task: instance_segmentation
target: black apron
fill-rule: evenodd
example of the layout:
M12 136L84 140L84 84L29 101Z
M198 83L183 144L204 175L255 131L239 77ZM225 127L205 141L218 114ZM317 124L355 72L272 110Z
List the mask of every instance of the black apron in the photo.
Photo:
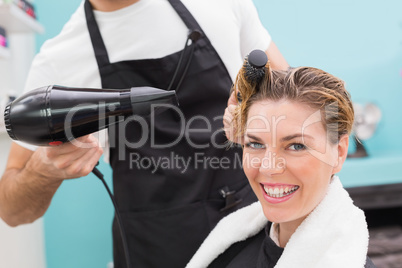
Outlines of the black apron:
M230 76L222 61L207 37L191 14L179 0L168 0L189 30L189 39L182 51L158 59L134 60L111 63L94 16L91 5L87 0L85 6L88 27L99 69L103 88L119 89L144 86L176 90L180 107L180 112L170 109L158 114L140 118L128 118L124 123L109 128L110 162L113 169L113 184L115 197L126 231L132 267L184 267L208 234L222 217L256 200L241 167L241 148L227 149L222 120L232 83ZM115 220L113 226L114 250L114 262L116 268L124 266L124 257L121 241ZM160 40L156 40L155 45L163 44Z

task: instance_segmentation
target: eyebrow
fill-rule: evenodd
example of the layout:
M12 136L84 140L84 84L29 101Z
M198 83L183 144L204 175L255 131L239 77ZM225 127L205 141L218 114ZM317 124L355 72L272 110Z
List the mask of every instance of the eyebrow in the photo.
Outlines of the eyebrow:
M293 135L286 136L280 139L281 142L289 141L296 138L304 138L315 139L311 136L306 134L299 133L295 133L297 134L291 134Z
M296 138L304 138L315 139L311 136L306 134L299 133L295 133L297 134L294 134L287 136L281 138L280 141L283 142L289 141ZM262 140L258 137L248 133L245 135L252 139L256 140L258 142L262 142Z
M248 133L246 133L246 136L252 139L257 141L258 142L262 142L262 140L258 137Z

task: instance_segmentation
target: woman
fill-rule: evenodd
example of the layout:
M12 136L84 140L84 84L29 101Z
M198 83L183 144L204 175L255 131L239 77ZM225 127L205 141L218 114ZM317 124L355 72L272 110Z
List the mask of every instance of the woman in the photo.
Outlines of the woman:
M376 267L367 256L368 238L368 230L363 211L356 207L336 175L341 169L347 155L349 135L353 126L354 113L349 94L345 89L343 81L319 69L307 67L293 68L286 71L272 71L262 52L254 50L246 59L244 66L237 76L234 89L238 94L238 104L234 113L233 123L237 131L236 136L243 140L243 168L251 186L259 201L235 212L221 220L202 245L187 267L327 267Z

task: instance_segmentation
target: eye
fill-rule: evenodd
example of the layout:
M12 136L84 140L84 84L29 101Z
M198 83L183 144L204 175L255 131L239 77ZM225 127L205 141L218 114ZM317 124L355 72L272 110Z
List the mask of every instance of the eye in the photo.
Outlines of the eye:
M304 145L299 143L296 143L292 144L287 148L293 151L301 151L306 149L307 147Z
M239 105L242 101L242 98L240 92L238 92L237 94L237 98Z
M266 147L262 144L257 142L250 142L246 144L246 147L254 149L262 149Z

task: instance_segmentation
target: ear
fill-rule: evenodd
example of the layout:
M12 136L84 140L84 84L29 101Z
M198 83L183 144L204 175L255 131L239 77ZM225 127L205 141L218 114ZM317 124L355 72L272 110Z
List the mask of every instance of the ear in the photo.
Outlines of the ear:
M343 164L346 159L348 152L349 140L349 136L345 134L346 135L341 136L341 137L337 145L338 153L337 163L334 167L333 174L340 172L340 171L342 168Z

